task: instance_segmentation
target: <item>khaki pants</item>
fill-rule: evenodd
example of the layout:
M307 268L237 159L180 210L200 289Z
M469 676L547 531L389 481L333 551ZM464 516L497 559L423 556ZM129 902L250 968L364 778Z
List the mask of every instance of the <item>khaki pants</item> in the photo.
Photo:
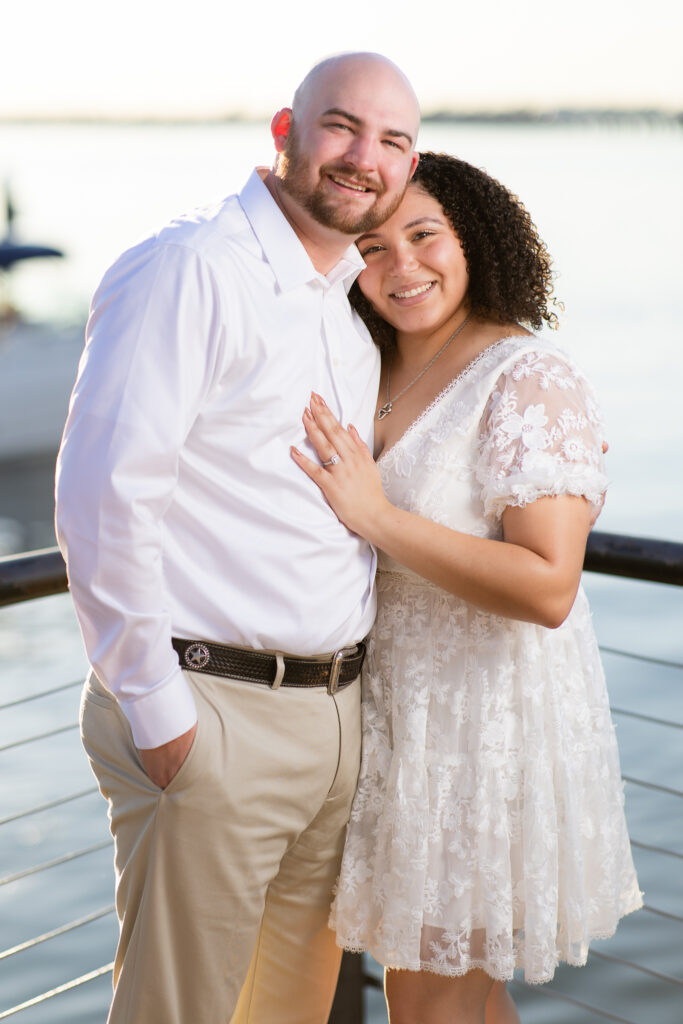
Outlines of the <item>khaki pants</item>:
M360 686L358 680L332 697L323 689L271 688L204 674L188 673L198 707L198 731L184 766L164 791L157 789L142 769L127 721L118 704L91 673L85 685L81 712L82 738L103 795L108 799L112 834L115 838L116 900L121 932L114 968L114 995L108 1024L325 1024L333 997L341 954L326 923L359 766L360 740Z

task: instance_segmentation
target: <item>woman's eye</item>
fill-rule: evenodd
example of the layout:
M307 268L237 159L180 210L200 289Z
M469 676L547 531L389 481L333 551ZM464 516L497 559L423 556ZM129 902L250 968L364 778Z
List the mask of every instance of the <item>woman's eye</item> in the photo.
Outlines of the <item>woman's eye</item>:
M364 258L375 253L383 251L383 246L376 244L360 250L361 254Z
M434 237L435 232L427 230L423 230L418 232L413 236L413 240L421 240L425 238Z

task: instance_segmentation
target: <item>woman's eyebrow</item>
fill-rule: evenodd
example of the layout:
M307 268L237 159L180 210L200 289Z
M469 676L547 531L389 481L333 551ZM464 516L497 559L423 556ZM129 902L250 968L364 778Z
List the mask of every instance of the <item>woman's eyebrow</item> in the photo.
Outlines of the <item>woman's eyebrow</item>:
M433 216L424 216L416 219L404 225L404 230L411 228L424 223L432 223L441 225L445 222L441 218Z

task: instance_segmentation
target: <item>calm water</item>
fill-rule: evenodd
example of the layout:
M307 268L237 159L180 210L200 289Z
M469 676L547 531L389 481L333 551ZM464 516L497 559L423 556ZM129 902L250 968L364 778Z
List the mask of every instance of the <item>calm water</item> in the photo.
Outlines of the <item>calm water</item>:
M599 525L602 529L683 540L683 416L677 390L683 367L680 324L681 136L673 130L446 126L425 128L421 146L458 153L503 180L524 199L556 260L558 295L567 306L558 343L573 352L594 382L606 414L611 491ZM239 188L254 163L268 163L271 155L266 125L185 128L0 128L0 178L11 178L20 215L15 228L25 239L63 246L69 260L19 268L12 281L13 298L35 316L79 319L104 268L127 244L178 211ZM0 611L0 704L82 677L86 665L67 596ZM105 849L0 888L0 949L111 903L111 850ZM600 643L683 663L683 590L587 577ZM74 730L0 752L0 820L93 785ZM108 839L104 807L95 793L58 808L2 825L0 878ZM116 928L110 915L0 965L0 1010L111 960ZM646 974L636 977L599 962L584 970L560 972L555 986L637 1024L671 1024L681 1016L675 990L653 990ZM683 723L683 673L675 669L604 655L613 705ZM680 731L615 716L625 774L683 789ZM683 976L683 927L642 913L625 920L614 940L595 947L653 969ZM633 839L683 852L681 800L629 784L626 809ZM75 722L78 687L0 713L0 746ZM33 517L32 538L50 534L42 467L38 483L26 467L0 476L0 502L5 499L5 522ZM107 977L16 1018L27 1024L104 1021L109 985ZM681 915L680 861L635 850L647 903ZM596 1017L516 987L524 1024L576 1024ZM380 998L370 997L374 1022L384 1020Z

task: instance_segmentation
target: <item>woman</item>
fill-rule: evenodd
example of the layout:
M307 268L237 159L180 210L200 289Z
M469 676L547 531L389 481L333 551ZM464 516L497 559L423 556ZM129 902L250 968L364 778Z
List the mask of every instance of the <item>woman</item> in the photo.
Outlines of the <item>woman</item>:
M356 303L384 351L376 425L376 463L352 425L343 429L318 395L303 419L322 466L293 450L293 458L321 488L339 519L378 548L378 613L364 669L363 760L331 922L344 948L370 951L384 966L391 1024L484 1021L517 1020L503 984L519 966L530 983L547 982L559 961L585 964L590 939L611 935L620 917L642 905L625 825L618 755L598 651L580 581L587 533L605 492L598 413L589 386L568 358L528 331L556 321L550 309L550 257L519 200L480 170L446 155L424 154L400 208L383 226L357 241L368 268L360 275Z

